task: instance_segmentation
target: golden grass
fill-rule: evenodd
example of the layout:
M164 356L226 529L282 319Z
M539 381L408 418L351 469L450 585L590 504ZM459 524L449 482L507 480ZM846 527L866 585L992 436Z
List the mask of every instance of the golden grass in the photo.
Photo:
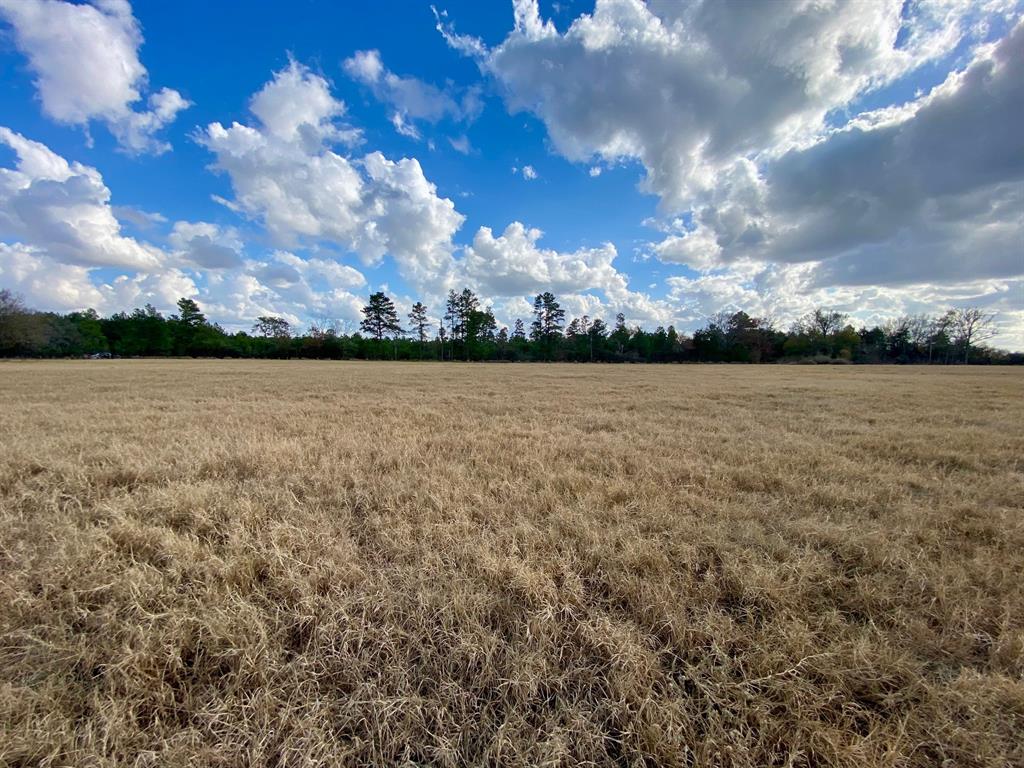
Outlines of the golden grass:
M276 362L99 361L1 364L0 380L0 764L12 766L385 765L1002 766L1024 764L1024 371L1009 369L579 366Z

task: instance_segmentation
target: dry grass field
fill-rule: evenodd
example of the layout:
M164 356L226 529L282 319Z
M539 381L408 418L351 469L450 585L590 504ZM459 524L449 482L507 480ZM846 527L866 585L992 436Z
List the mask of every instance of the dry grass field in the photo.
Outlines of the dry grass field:
M0 363L0 764L8 766L620 765L639 766L1024 766L1024 371L1008 369L491 365L182 361Z

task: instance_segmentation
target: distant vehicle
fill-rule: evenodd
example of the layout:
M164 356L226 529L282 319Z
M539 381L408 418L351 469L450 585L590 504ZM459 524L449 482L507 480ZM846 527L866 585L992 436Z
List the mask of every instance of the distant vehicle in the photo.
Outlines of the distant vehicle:
M92 360L101 359L112 359L111 353L107 352L99 352L86 355L86 359L94 359Z

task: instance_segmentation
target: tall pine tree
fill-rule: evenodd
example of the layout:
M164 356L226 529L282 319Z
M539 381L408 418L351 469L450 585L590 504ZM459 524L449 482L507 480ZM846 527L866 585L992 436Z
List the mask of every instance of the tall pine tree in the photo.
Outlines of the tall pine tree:
M531 326L531 339L538 343L545 359L552 360L555 342L561 337L565 314L553 294L549 292L545 292L536 296L534 303L534 320Z
M427 330L432 324L429 320L427 314L427 307L418 301L413 306L408 315L411 324L410 329L416 336L420 343L420 357L422 358L428 335Z
M364 317L360 324L360 329L380 342L387 335L396 336L404 333L399 323L399 318L393 301L382 292L376 292L370 296L369 303L361 311Z

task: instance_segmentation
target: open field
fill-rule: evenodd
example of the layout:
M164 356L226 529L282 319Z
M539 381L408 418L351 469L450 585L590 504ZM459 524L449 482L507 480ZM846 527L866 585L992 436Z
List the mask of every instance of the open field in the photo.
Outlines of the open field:
M0 765L388 765L1024 766L1024 369L491 365L182 361L0 363Z

